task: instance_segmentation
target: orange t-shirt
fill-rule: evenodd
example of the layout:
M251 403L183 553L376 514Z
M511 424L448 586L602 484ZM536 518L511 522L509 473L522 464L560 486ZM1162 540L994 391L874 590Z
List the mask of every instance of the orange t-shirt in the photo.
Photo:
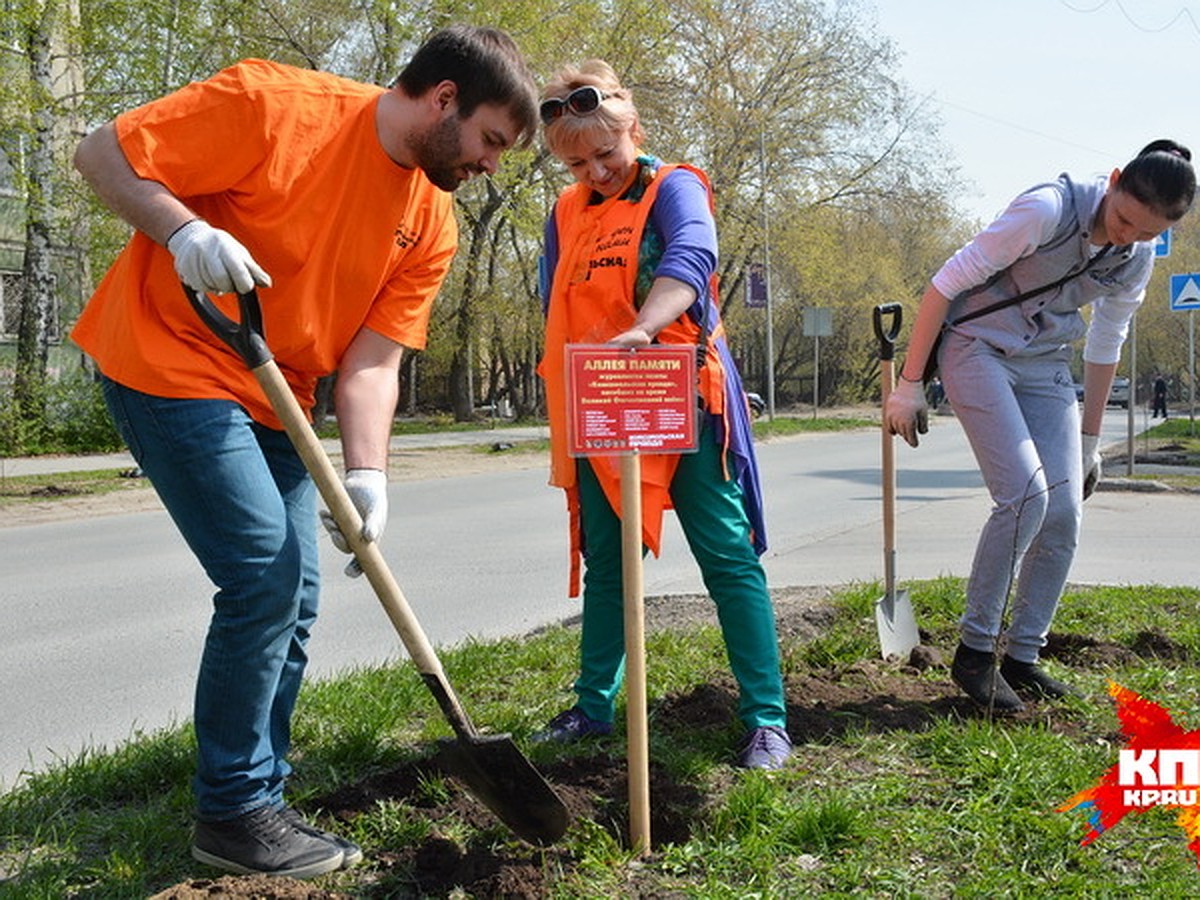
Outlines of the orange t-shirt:
M210 223L231 233L272 277L273 287L259 289L266 341L303 408L311 409L316 379L335 370L350 341L364 326L408 347L423 349L432 302L449 268L458 240L451 195L435 187L419 169L403 169L385 154L376 135L375 108L384 88L259 60L248 60L116 118L116 131L123 151L137 175L162 183ZM101 282L71 334L112 380L148 394L179 398L230 398L242 404L256 421L278 428L279 422L243 361L205 327L187 302L168 251L137 231ZM238 317L235 296L213 298L229 316Z

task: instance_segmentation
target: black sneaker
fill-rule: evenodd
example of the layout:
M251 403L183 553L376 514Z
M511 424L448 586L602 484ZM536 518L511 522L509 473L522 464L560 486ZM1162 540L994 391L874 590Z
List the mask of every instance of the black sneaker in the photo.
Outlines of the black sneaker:
M335 844L300 830L285 820L279 811L269 806L264 806L227 821L196 822L192 855L197 860L220 869L240 874L258 874L307 878L333 871L342 866L343 850Z
M361 847L352 841L332 832L325 831L307 821L299 811L288 805L278 811L282 819L288 824L302 832L322 839L333 844L342 850L343 856L341 868L345 869L358 864L363 860L363 853Z
M952 680L978 705L1000 713L1015 713L1024 709L1023 703L996 667L994 654L975 650L959 643L951 669Z
M1069 685L1050 676L1036 664L1022 662L1005 655L1001 661L1000 673L1014 690L1042 699L1058 699L1071 695L1078 695L1077 691Z

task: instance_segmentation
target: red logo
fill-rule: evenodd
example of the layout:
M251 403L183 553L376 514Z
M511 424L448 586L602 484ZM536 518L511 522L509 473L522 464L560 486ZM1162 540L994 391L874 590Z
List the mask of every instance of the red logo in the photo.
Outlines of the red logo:
M1200 790L1200 730L1187 731L1175 723L1167 709L1111 681L1108 692L1115 699L1122 732L1128 740L1127 746L1120 750L1118 763L1108 769L1094 786L1078 793L1056 811L1061 812L1079 808L1089 811L1089 830L1080 843L1087 846L1130 813L1142 813L1155 806L1179 810L1175 821L1184 831L1200 867L1200 804L1196 801Z

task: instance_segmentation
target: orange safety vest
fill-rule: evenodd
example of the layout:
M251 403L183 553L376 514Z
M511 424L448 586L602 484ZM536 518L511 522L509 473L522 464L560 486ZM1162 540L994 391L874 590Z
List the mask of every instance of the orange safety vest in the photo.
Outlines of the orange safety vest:
M571 523L570 597L578 596L582 543L575 461L568 452L565 346L570 343L603 343L632 327L636 317L634 298L642 235L659 186L672 170L683 167L697 175L708 190L710 212L714 204L711 186L703 171L687 165L663 165L656 170L643 165L638 174L646 187L640 197L632 200L616 196L591 205L591 191L578 182L562 191L555 208L559 255L552 279L546 326L545 352L537 370L545 381L551 440L550 484L565 488ZM707 332L686 313L658 334L656 341L663 344L706 345L703 364L699 369L698 390L705 409L716 416L725 413L725 371L711 339L721 334L714 273L709 292L702 300L710 327ZM663 510L671 506L669 487L679 461L678 454L645 455L641 460L642 541L655 555L659 554ZM588 458L613 510L621 516L620 466L617 457L597 456Z

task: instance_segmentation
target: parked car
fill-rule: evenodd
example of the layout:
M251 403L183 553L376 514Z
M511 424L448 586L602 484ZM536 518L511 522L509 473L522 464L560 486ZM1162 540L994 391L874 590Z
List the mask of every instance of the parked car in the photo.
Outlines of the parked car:
M762 415L766 408L766 404L761 395L755 392L746 392L747 401L751 411L752 416L756 418Z
M1130 383L1128 378L1124 377L1116 377L1113 381L1108 400L1108 405L1114 405L1123 408L1127 408L1130 401Z

